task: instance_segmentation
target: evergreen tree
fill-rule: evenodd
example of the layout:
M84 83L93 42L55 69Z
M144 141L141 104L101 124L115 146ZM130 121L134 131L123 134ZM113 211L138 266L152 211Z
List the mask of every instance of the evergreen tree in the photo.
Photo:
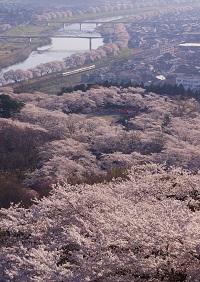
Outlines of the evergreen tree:
M20 112L21 108L25 105L23 103L16 101L9 96L4 94L0 95L0 117L3 118L8 118L12 117L13 114Z

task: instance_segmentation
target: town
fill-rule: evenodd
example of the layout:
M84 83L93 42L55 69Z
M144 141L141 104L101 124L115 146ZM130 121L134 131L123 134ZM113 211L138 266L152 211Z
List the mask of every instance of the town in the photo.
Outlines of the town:
M133 8L133 4L128 3L124 4L118 4L114 7L108 4L100 8L96 7L87 7L71 10L48 12L41 9L37 12L32 8L34 11L29 21L27 23L26 13L22 13L21 17L16 17L16 21L5 24L5 18L0 27L4 31L1 37L2 43L2 48L8 52L6 56L2 54L1 64L5 61L7 56L9 63L13 56L14 61L30 54L32 50L41 45L48 44L51 37L77 37L73 35L51 35L59 26L64 24L64 30L67 20L75 23L79 21L75 19L83 18L79 28L83 27L85 14L96 15L108 13L125 13L122 19L115 20L107 23L96 24L96 30L99 35L94 35L104 38L104 46L100 46L97 50L92 50L92 34L84 35L79 34L78 38L86 36L90 39L90 52L78 53L66 58L62 61L55 60L51 62L43 63L25 70L17 69L14 72L11 67L0 75L0 85L4 85L16 83L21 84L16 86L18 90L22 89L25 90L23 82L29 81L27 90L31 90L31 81L33 81L33 88L37 90L38 85L42 85L50 80L51 82L51 74L58 74L58 80L60 73L80 67L86 67L91 64L96 64L95 71L87 72L80 77L78 82L83 83L102 83L106 81L109 83L119 83L144 84L145 86L153 84L160 85L164 84L181 85L186 89L196 91L200 89L199 58L200 43L198 43L200 36L198 32L200 22L199 17L200 7L197 3L193 6L188 4L178 5L175 7L168 6L158 11L152 11L149 7L146 12L141 4L135 7L142 10L137 14L132 16L130 12ZM7 30L12 30L14 26L19 26L21 23L24 26L38 31L31 37L30 32L26 35L14 35ZM13 39L13 44L9 43L8 47L17 48L16 52L9 53L9 48L5 48L6 40ZM23 40L27 38L28 42L23 52L19 50L24 46ZM46 79L42 79L42 84L38 84L39 79L45 75ZM66 79L61 87L68 86L68 81ZM42 31L38 30L41 21ZM21 44L15 42L21 40ZM8 8L9 16L11 12ZM18 54L16 58L14 54Z
M151 18L138 23L128 24L127 28L130 37L129 44L129 48L136 48L139 52L129 57L128 60L121 60L120 63L115 62L109 66L99 69L94 73L84 78L89 84L97 81L101 83L106 81L112 83L126 83L130 82L134 85L143 83L144 85L157 84L161 84L183 85L185 89L190 89L196 91L200 89L200 35L199 31L200 23L199 17L200 9L193 9L190 11L183 11L176 13L176 17L169 14Z

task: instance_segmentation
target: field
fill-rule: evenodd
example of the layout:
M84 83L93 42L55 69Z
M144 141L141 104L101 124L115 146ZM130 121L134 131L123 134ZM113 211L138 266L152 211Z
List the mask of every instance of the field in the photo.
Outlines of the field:
M18 62L20 62L24 60L29 56L32 51L37 49L39 47L49 43L49 39L33 39L31 43L31 45L28 39L5 39L0 41L0 68L3 68ZM53 29L52 26L50 30L50 28L40 26L32 25L20 25L10 30L3 35L13 36L30 35L28 34L35 35L39 35L39 34L48 32Z

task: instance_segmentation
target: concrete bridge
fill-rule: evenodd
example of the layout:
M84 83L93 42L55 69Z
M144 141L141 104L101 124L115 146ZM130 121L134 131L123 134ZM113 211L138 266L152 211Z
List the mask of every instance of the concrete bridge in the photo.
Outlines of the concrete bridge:
M131 23L131 21L106 21L108 22L104 21L67 21L69 20L64 21L64 20L59 21L55 20L57 21L41 21L36 23L40 23L45 24L49 26L50 26L54 24L61 24L63 27L63 29L70 25L75 24L79 25L79 30L82 31L82 26L85 24L92 24L96 26L94 27L98 27L100 25L108 23L108 24L112 24L114 25L119 23L126 24Z
M123 19L124 20L105 21L88 21L90 20L84 21L76 21L62 20L48 21L44 21L34 22L37 24L44 24L48 26L50 26L54 24L58 24L62 25L63 29L65 30L66 27L70 25L75 24L79 25L79 30L82 31L84 23L85 24L92 24L96 27L100 26L98 25L109 24L113 25L120 24L131 24L137 26L144 25L152 25L157 26L155 25L160 25L160 22L158 21L149 21L149 20L133 18L134 19L127 18L127 20ZM186 22L185 20L184 23Z
M92 40L103 38L99 35L94 36L84 35L60 35L48 34L46 35L18 35L14 36L10 35L0 35L0 40L4 40L21 39L27 39L29 43L30 44L31 44L33 39L51 38L71 38L84 39L88 39L89 41L89 49L92 50Z
M123 20L105 21L67 21L69 20L63 21L65 20L57 21L59 20L53 21L41 21L36 23L44 24L48 26L50 26L54 24L58 24L62 25L63 30L66 30L67 27L75 24L79 26L79 31L83 31L83 26L87 24L93 24L96 28L101 25L106 24L112 25L113 27L117 24L130 24L138 26L145 23L147 25L157 25L160 23L155 21L149 22L143 21L135 19L126 19L128 20Z

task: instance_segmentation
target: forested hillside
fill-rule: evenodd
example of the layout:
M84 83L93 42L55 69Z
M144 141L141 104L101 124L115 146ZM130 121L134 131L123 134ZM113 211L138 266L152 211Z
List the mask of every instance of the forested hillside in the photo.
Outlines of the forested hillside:
M155 94L141 88L102 87L95 85L85 92L77 91L56 96L52 96L41 93L28 93L14 94L11 88L5 88L0 96L0 181L0 203L1 207L0 216L0 281L156 281L200 281L199 265L200 253L200 224L199 220L200 204L200 177L198 172L200 165L200 103L192 98ZM11 202L18 203L18 206L10 206Z
M51 96L41 93L29 93L15 94L9 89L5 89L5 94L0 96L2 106L0 124L0 150L1 154L0 167L2 174L8 173L20 180L26 187L30 187L40 195L48 193L52 185L58 182L63 183L67 182L72 184L101 182L105 179L126 174L127 170L134 165L149 163L163 164L167 167L176 166L186 169L192 172L197 172L200 164L200 125L199 102L191 98L172 98L148 92L141 88L128 88L124 89L115 87L105 88L96 86L85 92L79 91L71 93L65 93L60 96Z

